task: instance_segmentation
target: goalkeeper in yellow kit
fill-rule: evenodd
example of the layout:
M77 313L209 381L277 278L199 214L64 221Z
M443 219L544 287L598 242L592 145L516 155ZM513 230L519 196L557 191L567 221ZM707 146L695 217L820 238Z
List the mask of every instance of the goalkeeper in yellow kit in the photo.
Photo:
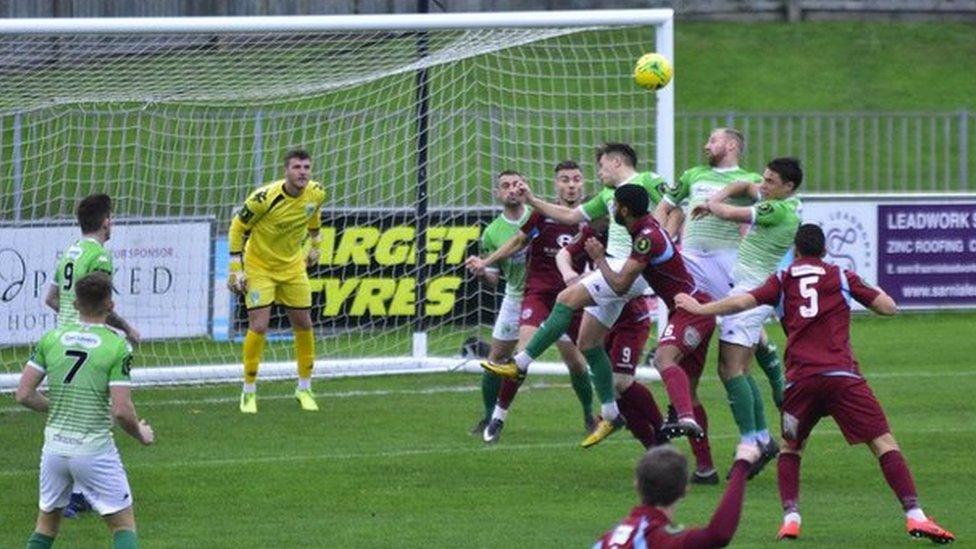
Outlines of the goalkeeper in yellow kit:
M285 178L265 185L252 192L233 219L229 231L230 260L228 286L233 292L244 295L248 314L248 328L243 345L244 383L240 403L240 412L257 413L256 379L270 317L271 304L276 303L285 308L294 333L294 346L299 378L295 396L303 410L317 411L318 407L311 390L311 374L315 355L311 316L311 292L306 267L317 263L319 255L320 208L326 196L321 184L309 179L311 163L309 154L303 150L292 150L285 155ZM303 246L306 237L310 239L311 245L307 255Z

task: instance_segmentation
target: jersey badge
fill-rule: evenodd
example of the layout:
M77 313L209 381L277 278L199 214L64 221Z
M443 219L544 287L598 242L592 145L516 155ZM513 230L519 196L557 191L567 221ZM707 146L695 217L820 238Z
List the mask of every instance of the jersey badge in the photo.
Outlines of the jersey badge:
M669 524L664 526L664 531L670 535L676 535L682 533L685 529L682 524Z
M634 247L637 252L642 253L647 253L651 247L651 243L650 239L646 236L640 235L634 242Z
M688 347L692 348L696 348L701 342L701 335L697 329L692 326L688 326L684 331L683 338L684 344Z
M771 213L773 209L773 205L768 202L762 202L757 207L757 214L762 215L766 215Z
M306 217L310 217L314 214L315 208L315 204L312 202L307 202L305 206L305 213Z
M576 240L576 237L573 237L567 234L562 234L557 237L557 243L560 248L564 248Z

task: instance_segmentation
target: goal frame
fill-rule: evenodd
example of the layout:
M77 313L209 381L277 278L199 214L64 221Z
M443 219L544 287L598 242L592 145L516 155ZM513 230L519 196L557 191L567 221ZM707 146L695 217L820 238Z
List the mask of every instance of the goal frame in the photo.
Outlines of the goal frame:
M179 34L224 33L308 33L338 31L417 31L451 29L572 27L584 28L605 26L654 27L654 50L674 60L673 9L623 9L615 10L542 11L468 13L353 15L177 17L143 18L49 18L0 20L0 35ZM475 362L465 359L428 357L423 321L417 321L411 357L328 360L318 360L317 374L325 377L416 372L481 371ZM673 79L670 85L656 92L655 127L655 171L669 181L674 181L674 95L675 83ZM237 381L241 372L236 364L143 369L133 375L137 383L149 385L230 381ZM262 365L263 377L294 377L294 368L292 363L266 363ZM566 370L562 364L538 363L531 368L535 373L561 373ZM0 374L0 392L15 388L19 374ZM426 210L426 193L423 180L418 180L419 218ZM657 378L656 372L641 367L640 377ZM418 74L418 90L423 86L425 77ZM418 120L425 116L418 106ZM418 237L422 236L423 226L418 226ZM418 104L423 99L418 91Z

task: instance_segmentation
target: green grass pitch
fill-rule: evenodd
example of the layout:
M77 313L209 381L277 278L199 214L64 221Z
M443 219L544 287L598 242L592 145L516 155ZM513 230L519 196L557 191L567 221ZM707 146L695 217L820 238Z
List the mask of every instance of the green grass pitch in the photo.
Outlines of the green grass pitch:
M623 516L635 501L631 475L640 447L624 431L588 452L577 448L583 431L576 403L565 377L531 378L517 402L498 446L488 447L466 433L480 410L477 377L460 373L317 381L322 413L302 413L290 396L292 383L265 383L260 386L260 414L245 418L236 411L237 385L138 389L134 397L141 414L153 423L158 437L156 446L142 449L124 435L117 436L134 492L142 546L147 548L208 546L238 549L297 545L311 547L584 547ZM913 471L923 507L957 534L962 543L976 536L976 511L971 507L976 416L972 403L976 380L971 333L976 314L907 314L892 320L857 316L852 330L855 350ZM865 447L848 447L832 422L826 419L814 432L802 465L801 502L804 520L801 547L908 547L900 507L884 482L876 462ZM0 397L4 452L0 452L0 546L21 547L31 530L36 510L38 460L44 417L18 409L8 394ZM734 547L771 546L780 518L774 465L749 484L743 516ZM712 365L700 388L711 418L713 453L722 472L728 467L736 432ZM63 524L60 547L104 547L109 542L101 521L90 515ZM719 487L693 487L677 515L686 525L706 522L725 484ZM666 399L660 384L651 385L659 404ZM778 425L767 397L767 417Z

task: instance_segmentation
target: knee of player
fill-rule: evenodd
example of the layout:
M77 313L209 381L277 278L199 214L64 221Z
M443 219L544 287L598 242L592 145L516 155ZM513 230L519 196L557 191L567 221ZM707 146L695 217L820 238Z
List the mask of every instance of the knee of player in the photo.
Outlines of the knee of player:
M886 433L869 442L868 445L876 457L879 457L891 451L897 451L901 449L891 433Z
M619 395L626 391L634 382L634 375L619 373L615 372L613 375L613 380L615 392Z

